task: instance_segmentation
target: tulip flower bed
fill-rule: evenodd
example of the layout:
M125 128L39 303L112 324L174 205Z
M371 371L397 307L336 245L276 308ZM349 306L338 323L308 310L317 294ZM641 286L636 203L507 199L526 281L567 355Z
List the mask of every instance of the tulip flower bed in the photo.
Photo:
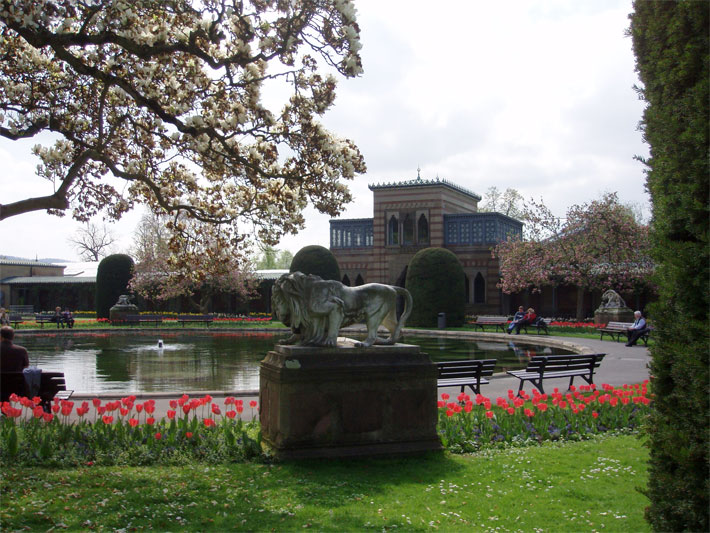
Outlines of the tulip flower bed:
M649 411L650 398L647 381L642 384L618 388L603 384L600 391L595 385L584 385L564 393L555 388L552 394L541 394L535 389L531 398L524 390L520 398L512 390L508 390L508 398L497 398L495 404L489 399L479 394L473 399L462 393L453 402L445 392L438 403L439 413L438 431L443 444L449 451L462 453L473 452L485 447L500 445L520 445L559 440L582 440L598 434L614 430L627 430L637 428Z
M243 422L239 416L245 409L243 401L228 397L221 408L209 395L199 398L185 396L171 402L165 418L154 419L155 401L136 402L135 395L103 404L99 399L77 405L70 400L55 401L49 413L44 412L37 397L33 400L14 396L0 407L3 415L0 421L0 465L48 466L182 464L201 461L217 463L265 460L261 447L259 423L254 419L258 408L255 401L250 402L252 422ZM507 398L499 398L494 402L479 394L473 399L462 393L453 402L445 392L439 402L438 432L445 448L454 453L474 452L486 448L533 445L546 441L567 441L580 440L611 431L632 430L638 427L649 410L650 399L646 382L640 385L617 387L582 386L565 393L539 394L516 396L510 390Z
M171 401L167 416L158 420L154 417L155 401L137 402L134 395L115 401L103 403L98 399L78 405L69 400L55 401L49 413L44 412L37 397L32 400L14 395L0 407L3 416L0 420L0 465L48 466L186 464L196 461L219 463L250 460L261 455L259 424L254 419L258 407L255 401L250 402L252 422L243 422L239 416L244 410L243 401L231 397L225 398L222 408L208 395L200 398L190 398L186 395ZM79 421L70 422L72 416Z

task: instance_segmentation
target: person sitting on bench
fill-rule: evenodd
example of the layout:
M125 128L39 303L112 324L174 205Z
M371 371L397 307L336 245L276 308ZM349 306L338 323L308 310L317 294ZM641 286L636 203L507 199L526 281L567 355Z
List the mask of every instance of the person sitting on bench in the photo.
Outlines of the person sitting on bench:
M62 319L64 324L66 324L69 329L73 328L75 321L73 317L72 312L68 309L70 308L65 308L65 309L62 314Z
M513 318L513 321L509 324L507 329L507 333L510 334L519 322L524 318L525 314L524 307L520 305L518 310L515 314Z
M524 316L523 319L518 322L515 327L515 334L518 335L522 326L526 325L530 325L536 320L536 315L534 309L532 308L528 308L527 312Z
M13 344L14 334L13 328L9 326L2 326L0 329L0 367L5 372L22 372L25 368L29 367L29 360L26 348Z
M646 332L647 328L646 320L643 317L641 311L636 310L634 313L635 320L632 326L627 329L627 335L628 341L624 346L630 347L635 345L640 337Z

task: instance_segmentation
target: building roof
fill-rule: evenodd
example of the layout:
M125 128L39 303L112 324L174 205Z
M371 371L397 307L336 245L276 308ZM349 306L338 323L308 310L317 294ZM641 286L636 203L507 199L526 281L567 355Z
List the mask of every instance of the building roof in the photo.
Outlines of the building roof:
M255 274L258 279L267 280L274 280L280 278L284 274L288 274L290 270L286 269L273 269L271 270L256 270Z
M64 268L64 265L55 264L46 262L33 260L11 259L0 258L0 265L13 266L34 266L45 267Z
M96 283L96 277L60 276L16 276L14 277L10 277L0 280L0 284L7 285L22 285L45 284L73 284Z
M429 180L421 179L418 173L417 178L411 180L378 184L371 184L368 186L370 190L383 189L409 188L422 187L442 186L450 189L470 197L477 201L481 201L481 196L465 188L444 179L438 177L434 180Z

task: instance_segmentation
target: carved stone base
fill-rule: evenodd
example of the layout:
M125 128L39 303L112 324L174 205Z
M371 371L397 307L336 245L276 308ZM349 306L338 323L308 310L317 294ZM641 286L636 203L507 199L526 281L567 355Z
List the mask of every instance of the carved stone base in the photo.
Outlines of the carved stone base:
M442 449L436 432L437 412L436 366L417 346L397 344L393 346L314 348L277 345L260 364L260 419L263 439L279 459L400 454Z
M594 324L606 324L613 321L616 322L634 322L635 318L634 315L634 311L627 307L621 308L611 308L597 309L594 314Z

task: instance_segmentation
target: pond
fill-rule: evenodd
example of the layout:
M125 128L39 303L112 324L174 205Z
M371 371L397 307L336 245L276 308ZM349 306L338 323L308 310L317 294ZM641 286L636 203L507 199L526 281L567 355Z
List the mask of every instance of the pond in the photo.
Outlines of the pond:
M30 363L48 371L60 371L65 373L68 389L83 393L112 393L210 391L234 391L257 390L259 386L259 363L279 339L283 339L287 335L263 332L221 331L212 333L154 332L104 332L67 335L56 333L16 336L16 342L26 347L30 355ZM434 361L493 358L498 360L498 371L524 367L529 357L539 353L552 353L551 347L509 342L497 342L444 337L429 337L409 335L402 342L419 345ZM557 354L570 353L555 348ZM164 346L157 346L160 338Z

